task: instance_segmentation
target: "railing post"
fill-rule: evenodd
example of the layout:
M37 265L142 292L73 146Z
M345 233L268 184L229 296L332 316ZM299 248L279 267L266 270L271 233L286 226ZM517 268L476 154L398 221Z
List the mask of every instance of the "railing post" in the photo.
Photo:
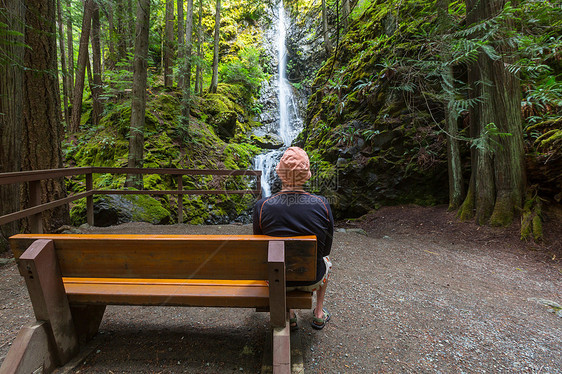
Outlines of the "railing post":
M38 179L37 181L29 181L29 202L31 207L36 206L41 204L41 183ZM42 219L42 215L40 212L29 217L30 227L31 233L35 233L42 234L43 232Z
M262 197L261 179L261 171L257 176L257 190L259 191L258 193L257 200L260 200Z
M93 195L91 195L86 197L87 217L87 224L90 226L94 226L94 214ZM93 175L91 172L86 174L86 190L88 191L92 191L93 189Z
M178 223L183 223L183 194L178 194L178 205L177 203L178 209ZM178 178L177 185L178 183L178 191L183 191L183 175L179 175Z

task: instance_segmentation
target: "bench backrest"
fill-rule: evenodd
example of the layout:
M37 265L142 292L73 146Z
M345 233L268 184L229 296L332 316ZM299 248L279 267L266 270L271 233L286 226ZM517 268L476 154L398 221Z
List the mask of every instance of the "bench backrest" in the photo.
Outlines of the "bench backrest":
M90 235L54 234L20 234L10 237L10 246L17 260L34 240L41 239L53 240L61 271L63 277L100 278L220 279L237 280L262 280L268 278L268 244L273 240L285 241L286 281L310 281L316 278L316 236L287 237L279 238L262 235L119 235L95 234Z

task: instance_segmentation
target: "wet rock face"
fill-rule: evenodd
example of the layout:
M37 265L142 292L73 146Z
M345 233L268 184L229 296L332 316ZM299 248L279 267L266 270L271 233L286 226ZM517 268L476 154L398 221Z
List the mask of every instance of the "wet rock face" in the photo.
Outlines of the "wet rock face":
M266 149L270 149L272 150L281 148L284 144L282 139L276 134L272 133L266 133L262 135L255 134L251 136L251 140L252 140L254 144L261 148Z

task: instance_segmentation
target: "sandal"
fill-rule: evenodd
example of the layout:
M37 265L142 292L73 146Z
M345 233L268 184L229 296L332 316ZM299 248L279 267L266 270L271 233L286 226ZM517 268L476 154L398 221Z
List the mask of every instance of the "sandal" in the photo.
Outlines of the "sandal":
M315 329L319 330L324 328L326 324L330 319L331 316L327 309L323 308L322 311L324 316L323 318L319 318L315 316L315 309L313 312L313 319L311 323L311 326Z
M298 326L297 317L295 314L295 317L289 319L290 325L290 331L298 331L299 327Z

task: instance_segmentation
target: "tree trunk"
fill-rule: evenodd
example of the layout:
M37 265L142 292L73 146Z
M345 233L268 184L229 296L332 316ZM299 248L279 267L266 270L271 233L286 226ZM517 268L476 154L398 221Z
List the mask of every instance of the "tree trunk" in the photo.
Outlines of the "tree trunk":
M184 89L182 99L182 120L184 129L189 129L189 122L191 102L191 66L192 44L193 18L193 0L187 0L186 28L185 31L186 38L185 39L185 57L183 67Z
M135 53L134 62L131 113L130 135L128 163L128 167L133 168L141 168L143 164L144 136L146 101L147 67L149 32L150 10L150 0L138 0L137 13L137 21L135 33L136 37L135 42ZM142 175L131 174L127 176L126 186L141 189L143 188Z
M195 84L195 91L202 95L203 87L202 67L203 57L202 53L203 37L202 19L203 17L203 7L202 0L199 0L199 14L198 18L197 39L197 52L198 60L196 70L195 79L196 77Z
M92 47L92 61L93 81L93 85L91 85L92 99L93 104L92 119L93 125L97 126L103 113L103 105L101 99L103 92L102 74L101 65L101 52L100 33L101 29L100 24L100 18L99 5L96 0L93 2L92 19L91 39Z
M163 61L164 85L166 87L171 88L173 84L172 57L173 52L174 20L174 4L173 0L166 0L165 28L164 52Z
M135 46L137 35L133 33L136 31L135 14L135 9L133 0L127 0L126 14L127 24L127 29L125 34L128 39L128 44L131 48ZM124 1L126 0L121 0Z
M452 107L455 101L455 96L454 92L455 88L453 70L452 66L447 64L452 58L449 41L445 40L442 44L441 59L443 65L442 78L442 85L445 95L445 99L443 105L445 117L445 125L447 136L447 148L449 191L449 210L456 210L461 206L464 196L464 186L458 136L458 129L457 116ZM438 9L439 31L442 35L449 33L453 25L450 16L448 12L450 0L439 0L436 4Z
M63 97L64 107L63 111L67 130L68 132L70 128L70 121L68 101L68 92L72 89L68 85L68 74L66 64L66 57L64 41L64 35L61 2L60 0L57 0L57 9L58 31L60 54L61 69L63 77L62 81L63 91Z
M350 7L350 3L349 0L343 0L342 3L342 21L344 29L344 32L347 32L349 25L350 20L349 19L351 11Z
M510 224L521 209L525 195L526 182L525 157L521 111L521 97L520 78L514 73L509 72L506 66L517 61L512 57L517 48L506 44L499 46L498 50L502 53L503 59L496 61L490 61L492 74L494 78L493 95L493 105L496 125L500 133L512 134L508 136L500 136L497 140L498 144L495 151L494 165L496 188L496 197L494 209L489 223L494 226L506 226ZM505 4L506 0L500 1L495 1L496 9L492 9L493 14L499 13ZM509 20L507 27L513 29L513 21Z
M63 130L60 115L60 102L57 73L56 34L55 20L56 16L55 0L27 0L26 25L25 42L27 46L24 59L25 69L23 91L23 103L22 170L42 170L62 167L62 159L61 144L63 137ZM58 178L41 182L41 204L66 197L64 178ZM68 205L43 212L42 216L43 226L49 232L69 222ZM28 208L30 203L27 185L22 195L22 208Z
M109 51L108 55L105 59L103 65L106 70L115 70L117 59L116 51L115 46L115 41L117 37L116 31L114 23L113 8L110 2L105 4L100 4L101 8L105 15L108 21L108 51Z
M117 51L116 60L119 62L128 60L127 52L129 49L129 39L127 29L127 14L124 0L117 0L116 3L115 12L117 23L116 33L117 43Z
M469 69L469 80L472 98L484 99L470 109L471 133L477 133L478 143L475 159L473 159L474 194L476 215L476 221L480 224L489 224L503 226L510 224L521 205L524 194L525 180L523 140L520 109L520 93L518 79L505 68L510 61L511 48L500 44L496 49L501 58L495 61L481 51L477 63ZM485 2L474 0L466 0L467 24L471 25L497 16L505 4L506 0L496 0ZM493 132L495 127L500 133L509 133L510 136L499 136Z
M331 55L332 51L333 51L333 47L329 38L328 28L327 15L327 11L326 0L322 0L322 23L323 29L324 45L327 56Z
M82 33L80 39L76 79L76 83L74 88L71 123L71 131L75 132L79 131L81 119L82 105L85 77L86 64L88 57L88 43L90 34L93 5L93 0L86 0L84 4L84 11L82 25Z
M0 13L0 22L6 24L7 29L15 32L4 36L4 40L0 45L0 159L0 173L21 171L22 125L22 95L23 77L24 45L25 6L21 0L5 0ZM20 185L0 185L0 216L20 210ZM18 232L18 222L13 222L8 224L0 226L0 252L8 248L6 238Z
M71 15L71 4L70 0L66 0L66 22L67 34L68 56L68 72L67 76L68 82L67 82L69 90L69 99L70 103L73 103L74 74L75 67L74 60L73 35L73 27Z
M216 0L215 28L214 37L213 63L212 69L213 71L211 85L209 91L212 93L216 93L218 85L218 72L219 52L219 48L220 34L219 36L220 28L220 11L221 5L220 0Z
M183 61L185 54L185 34L184 11L184 4L183 0L177 0L178 28L178 48L177 61L179 61L180 67L182 63L183 65ZM178 73L177 80L178 84L178 88L183 89L184 85L183 75L180 69Z

